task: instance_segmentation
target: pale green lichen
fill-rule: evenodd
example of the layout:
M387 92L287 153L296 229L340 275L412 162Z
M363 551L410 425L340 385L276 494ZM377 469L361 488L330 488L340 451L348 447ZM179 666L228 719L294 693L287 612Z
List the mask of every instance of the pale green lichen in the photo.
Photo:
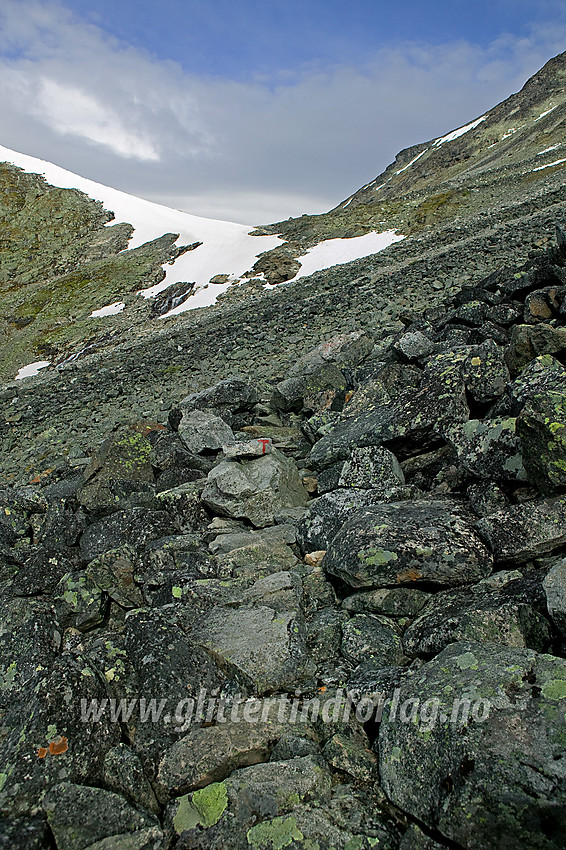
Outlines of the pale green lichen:
M542 688L542 693L544 697L551 699L566 699L566 680L560 679L554 679L546 682Z
M305 837L298 827L296 819L292 816L287 817L277 817L270 821L265 821L250 828L247 833L247 841L249 845L255 848L273 848L273 850L280 850L289 845L294 841L301 841Z
M213 783L193 793L192 802L200 814L200 823L206 828L216 824L222 815L228 804L228 800L226 786L223 782Z
M385 549L371 549L367 554L363 552L359 552L358 555L359 560L370 566L382 566L393 561L399 560L397 554Z

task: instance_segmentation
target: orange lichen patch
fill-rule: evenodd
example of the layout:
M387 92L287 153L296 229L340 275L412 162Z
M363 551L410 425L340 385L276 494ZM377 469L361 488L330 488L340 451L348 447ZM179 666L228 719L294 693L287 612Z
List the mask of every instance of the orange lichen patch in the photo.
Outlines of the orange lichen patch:
M131 430L135 431L139 433L145 437L150 433L154 431L167 430L166 426L156 422L150 421L148 422L144 422L136 423L130 426Z
M354 391L352 390L346 393L344 402L345 406L350 401L354 394Z
M62 754L68 750L68 742L67 738L63 736L59 736L57 739L49 743L49 754L55 755Z
M43 478L47 476L52 472L53 472L53 468L49 468L42 472L37 474L30 480L29 484L40 484Z
M327 690L326 686L323 686L317 689L319 690L317 691L321 692L325 692Z
M47 748L43 747L39 747L37 755L39 759L44 759L46 756L48 752Z
M422 574L418 571L414 569L410 569L402 573L398 573L396 578L398 582L411 581L415 581L422 578Z

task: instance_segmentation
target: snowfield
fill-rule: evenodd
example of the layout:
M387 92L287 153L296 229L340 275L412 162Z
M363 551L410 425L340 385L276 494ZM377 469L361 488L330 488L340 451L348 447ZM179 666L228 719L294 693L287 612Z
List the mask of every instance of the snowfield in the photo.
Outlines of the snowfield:
M282 240L273 236L249 236L250 226L195 216L144 200L84 178L48 162L0 146L0 160L12 163L28 172L43 174L48 183L63 188L75 188L103 203L104 207L114 212L115 220L111 223L126 222L132 224L135 230L128 247L135 248L166 233L180 233L178 244L190 244L199 240L202 245L178 258L173 265L165 265L166 277L161 283L143 292L144 297L151 297L176 281L194 281L200 290L188 300L188 309L213 305L218 295L230 285L230 281L223 285L217 285L202 289L215 274L228 274L234 280L253 267L258 255L279 245Z
M374 254L405 238L405 236L396 233L392 229L381 233L374 232L358 237L333 239L322 242L307 251L306 255L296 258L301 265L301 269L293 280L307 276L317 271L329 268L336 265L342 264Z

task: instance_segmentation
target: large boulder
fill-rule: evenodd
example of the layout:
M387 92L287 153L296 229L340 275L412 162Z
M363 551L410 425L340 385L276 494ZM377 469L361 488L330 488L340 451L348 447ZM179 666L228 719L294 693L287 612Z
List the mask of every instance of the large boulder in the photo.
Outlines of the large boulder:
M496 573L473 587L438 593L431 599L426 607L404 633L403 645L407 654L428 657L439 652L450 643L466 640L472 640L482 643L494 642L516 647L527 647L540 652L548 651L550 643L550 633L548 621L533 606L537 601L542 608L542 589L539 581L526 579L519 573Z
M178 434L189 452L197 454L205 452L219 451L223 445L233 443L235 439L232 429L224 420L208 412L194 409L183 413L182 417L178 425Z
M323 562L323 568L330 575L336 576L354 588L375 588L400 585L424 585L453 586L481 579L491 572L492 560L488 550L479 538L467 514L455 503L448 501L387 503L358 511L343 525L330 544Z
M198 641L217 661L220 667L239 680L242 685L259 696L268 692L294 688L311 682L316 667L307 653L304 641L304 627L300 613L296 611L277 612L266 605L259 605L253 608L232 609L221 607L214 608L203 620L195 636Z
M564 757L564 701L566 697L566 660L528 650L467 642L450 645L413 677L401 683L395 710L385 710L379 736L380 773L383 789L394 804L447 841L472 850L490 850L495 847L525 847L547 850L562 849L566 822L566 763Z
M521 444L516 433L516 420L512 418L496 418L483 422L477 419L471 419L464 423L455 425L446 432L446 439L455 450L462 466L471 474L482 479L521 481L527 480L521 453Z
M136 505L150 505L153 494L154 473L151 462L151 444L147 437L136 431L129 429L107 439L94 454L84 474L84 482L78 493L79 502L90 511L115 510Z
M464 347L437 354L429 360L423 374L420 389L416 392L411 386L391 396L387 393L376 403L351 416L347 406L343 420L326 434L314 445L310 455L310 464L313 469L322 470L340 461L348 459L355 448L395 443L421 447L424 442L440 435L450 426L468 419L469 415L462 372L463 365L468 355L468 348Z
M548 611L553 621L562 634L566 639L566 559L562 559L552 566L552 567L544 578L543 585L546 596Z
M475 524L482 538L489 544L496 561L522 563L538 556L551 552L566 542L566 498L554 498L515 505L482 518Z
M248 518L257 528L273 524L275 517L293 509L305 506L309 497L303 485L296 466L293 461L275 449L270 452L247 461L223 461L210 472L202 496L203 503L213 511L221 515L237 518Z
M169 418L172 425L177 428L182 417L195 409L213 414L221 418L231 427L238 428L245 423L258 400L258 394L253 384L248 380L242 378L232 377L223 380L218 383L199 392L190 394L182 400L178 408L172 411Z
M517 419L517 432L521 441L524 464L530 481L546 495L566 490L566 393L557 391L549 391L535 396L528 401Z

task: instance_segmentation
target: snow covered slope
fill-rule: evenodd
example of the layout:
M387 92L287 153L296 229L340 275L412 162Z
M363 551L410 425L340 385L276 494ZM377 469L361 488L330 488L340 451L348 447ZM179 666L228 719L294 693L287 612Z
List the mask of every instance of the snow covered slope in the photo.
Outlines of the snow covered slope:
M250 226L199 217L144 200L84 178L46 161L22 154L0 146L0 161L7 161L29 172L43 174L48 183L61 188L74 188L103 203L104 207L115 212L115 223L123 221L132 224L135 230L128 248L134 248L165 233L180 233L178 244L189 244L200 240L203 244L196 249L179 257L172 266L166 266L166 278L157 286L143 292L146 297L150 297L176 281L195 281L198 290L183 306L187 309L208 306L214 303L218 295L253 265L258 255L279 245L281 241L277 236L249 236ZM208 285L210 278L218 274L226 274L230 276L225 284Z

